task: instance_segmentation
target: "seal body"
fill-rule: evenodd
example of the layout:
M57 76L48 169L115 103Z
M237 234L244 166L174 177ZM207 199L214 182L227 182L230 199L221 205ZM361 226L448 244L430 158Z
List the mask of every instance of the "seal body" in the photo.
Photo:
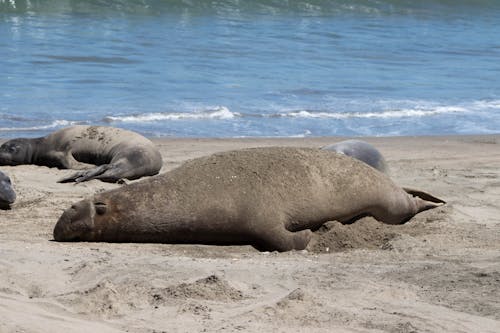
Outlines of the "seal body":
M352 157L364 162L374 168L384 173L388 173L388 168L385 160L383 156L375 147L368 143L364 141L358 140L346 140L340 142L322 147L321 149L333 151Z
M6 208L10 206L10 204L14 203L16 198L16 195L12 187L12 184L10 179L7 175L0 171L0 208Z
M55 241L157 242L170 243L240 244L250 244L259 249L283 251L306 248L311 236L311 229L317 229L325 222L335 220L347 223L360 216L371 215L382 222L394 224L403 223L420 211L438 206L444 202L429 195L433 202L409 195L386 176L361 162L343 155L317 149L273 147L246 149L221 153L192 160L169 172L113 190L97 194L93 197L76 203L62 214L54 229Z
M72 126L54 132L45 137L32 139L15 139L5 142L0 148L0 165L34 164L65 169L83 169L67 178L60 180L60 182L67 182L74 181L79 182L94 179L99 179L110 182L115 182L123 178L132 179L153 175L158 173L162 165L162 160L160 152L151 141L137 133L117 128L101 126Z

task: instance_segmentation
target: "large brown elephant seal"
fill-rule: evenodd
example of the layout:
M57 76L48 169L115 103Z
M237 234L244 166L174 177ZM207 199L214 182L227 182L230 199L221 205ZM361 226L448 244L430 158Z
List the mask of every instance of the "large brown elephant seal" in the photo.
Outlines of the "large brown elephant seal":
M14 204L15 198L16 200L16 195L12 187L12 184L10 179L7 175L0 171L0 209L8 209L13 202Z
M80 201L64 212L54 228L55 241L155 242L169 243L250 244L259 249L285 251L295 249L304 249L310 241L312 231L328 221L335 220L345 223L362 216L370 215L383 222L391 224L402 224L418 212L439 206L444 202L425 193L426 200L410 195L392 182L390 178L359 161L340 154L317 149L301 148L272 147L230 151L192 160L169 172L113 190L97 194L92 198Z
M98 179L109 182L115 182L123 178L134 179L157 174L162 166L162 160L160 152L151 141L137 133L117 128L101 126L87 126L80 125L65 128L54 132L44 137L30 139L22 138L10 140L0 146L0 165L10 165L31 164L68 169L85 169L59 181L60 182L81 182L93 179Z
M338 142L337 143L321 147L321 149L333 151L352 157L364 162L374 168L384 173L388 172L387 164L383 156L375 147L365 141L352 139Z

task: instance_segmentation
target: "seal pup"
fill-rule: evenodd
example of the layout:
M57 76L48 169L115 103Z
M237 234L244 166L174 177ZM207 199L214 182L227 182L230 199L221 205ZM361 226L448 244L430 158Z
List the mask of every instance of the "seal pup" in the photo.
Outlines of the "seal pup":
M16 195L12 187L12 184L10 179L7 175L0 171L0 209L6 209L10 208L10 205L14 203L16 198Z
M373 146L365 141L357 140L352 139L343 141L333 144L321 147L321 149L333 151L352 157L364 162L374 168L384 173L388 173L388 168L385 160L381 153Z
M283 251L305 249L310 240L312 232L326 222L334 220L347 223L362 216L370 215L383 222L391 224L402 224L419 212L442 205L443 201L427 194L425 200L407 193L392 182L390 178L357 160L343 155L320 149L281 147L268 147L229 151L191 160L166 173L116 189L99 193L90 198L75 203L63 213L55 225L53 236L56 241L154 242L165 243L240 244L249 244L261 250L274 250Z
M135 179L145 176L157 175L162 166L162 160L160 152L152 142L144 137L134 132L112 127L79 125L61 129L43 137L30 139L24 138L9 140L0 146L0 165L9 165L32 164L65 169L83 169L67 178L60 179L59 182L81 182L93 179L98 179L109 182L116 182L121 179Z

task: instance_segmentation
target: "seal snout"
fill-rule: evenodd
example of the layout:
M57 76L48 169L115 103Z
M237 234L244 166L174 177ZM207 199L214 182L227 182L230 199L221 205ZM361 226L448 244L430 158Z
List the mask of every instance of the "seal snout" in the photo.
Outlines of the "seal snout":
M54 239L57 241L69 241L86 240L88 235L92 231L93 225L93 220L95 213L93 206L89 200L84 200L74 204L69 208L63 212L56 225L53 232Z
M10 154L4 152L0 152L0 165L14 165Z

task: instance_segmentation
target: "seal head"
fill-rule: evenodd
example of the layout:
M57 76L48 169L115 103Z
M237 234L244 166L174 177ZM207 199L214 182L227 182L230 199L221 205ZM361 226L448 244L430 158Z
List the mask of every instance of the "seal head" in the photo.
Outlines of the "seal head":
M6 142L0 146L0 165L8 165L13 166L30 163L28 162L31 161L32 151L31 139L18 138L20 139L16 139L10 140Z
M4 173L0 172L0 208L7 208L15 201L16 197L16 195L12 187L12 184L10 178L6 175Z
M72 205L69 209L65 210L55 226L53 234L56 241L85 241L91 239L90 235L94 232L94 217L98 214L103 214L105 211L105 205L91 202L90 200L82 200Z

